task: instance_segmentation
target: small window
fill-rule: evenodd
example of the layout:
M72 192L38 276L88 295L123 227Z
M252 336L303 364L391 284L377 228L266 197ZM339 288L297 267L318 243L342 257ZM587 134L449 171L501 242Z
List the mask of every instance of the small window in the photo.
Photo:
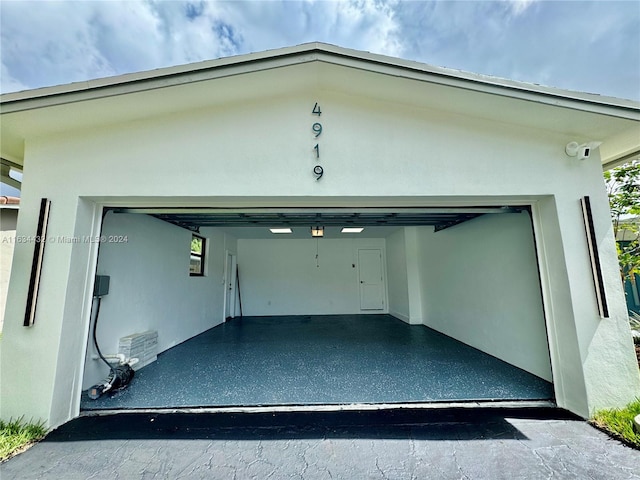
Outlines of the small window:
M204 272L206 244L206 239L194 234L192 237L190 251L190 276L204 276Z

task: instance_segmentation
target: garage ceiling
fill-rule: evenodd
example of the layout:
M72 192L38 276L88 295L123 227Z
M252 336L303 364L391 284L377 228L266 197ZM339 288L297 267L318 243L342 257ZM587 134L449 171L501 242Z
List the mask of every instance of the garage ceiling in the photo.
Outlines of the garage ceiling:
M157 209L123 208L113 209L117 213L141 213L151 215L159 219L196 232L203 227L262 227L266 228L281 227L309 227L313 226L336 227L390 227L413 226L434 226L436 231L442 230L459 224L485 214L519 213L528 207L499 206L495 207L404 208L399 209L361 208L357 209L341 208L315 209L302 208L298 209L274 209L268 208L245 210L226 209L188 208Z

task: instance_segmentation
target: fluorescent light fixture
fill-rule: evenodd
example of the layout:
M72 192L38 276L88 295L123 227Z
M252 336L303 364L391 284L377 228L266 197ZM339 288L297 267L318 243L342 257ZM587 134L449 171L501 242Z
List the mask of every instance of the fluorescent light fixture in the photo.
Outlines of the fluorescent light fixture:
M270 228L270 232L274 234L291 234L292 232L291 228Z
M324 227L316 226L318 227L311 227L311 236L314 237L323 237L324 233Z
M365 228L359 227L345 227L341 229L341 233L361 233L364 229Z

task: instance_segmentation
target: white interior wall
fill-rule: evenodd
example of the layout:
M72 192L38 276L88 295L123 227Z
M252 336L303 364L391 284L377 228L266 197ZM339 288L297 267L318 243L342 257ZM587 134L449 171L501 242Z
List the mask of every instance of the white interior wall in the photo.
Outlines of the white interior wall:
M432 227L419 227L420 249L418 257L423 283L423 307L426 325L549 381L552 379L544 315L542 305L537 263L529 214L508 214L486 215L445 230L435 233Z
M386 238L388 287L389 307L389 313L399 319L409 323L410 317L407 264L407 254L405 246L405 229L401 229Z
M422 277L422 271L419 264L418 259L420 249L419 246L420 242L419 237L419 227L405 227L405 250L407 254L406 260L407 270L408 293L409 305L409 324L424 324L423 306Z
M387 311L362 312L360 308L358 276L357 247L380 247L384 256L385 239L309 239L238 239L238 258L243 312L245 316L346 314L369 313L383 313ZM316 250L318 254L318 266L316 266Z
M103 354L117 353L119 337L150 330L158 330L158 353L168 349L222 322L223 318L224 266L225 243L228 249L235 250L234 239L225 238L225 234L214 229L203 229L200 234L207 239L205 277L189 276L190 245L192 233L186 230L146 215L108 213L105 218L102 233L105 238L112 236L124 236L126 241L116 243L107 241L101 244L97 274L110 276L110 293L102 298L98 321L97 338ZM103 379L107 372L103 362L92 359L95 349L92 340L88 343L83 390Z

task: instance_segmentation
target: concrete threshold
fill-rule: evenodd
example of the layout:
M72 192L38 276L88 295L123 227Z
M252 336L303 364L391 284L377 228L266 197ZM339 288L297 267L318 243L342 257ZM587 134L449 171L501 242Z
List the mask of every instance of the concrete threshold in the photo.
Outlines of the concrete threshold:
M372 404L368 403L313 405L272 405L240 406L202 407L152 408L138 408L91 410L81 411L79 417L102 416L120 414L254 414L279 413L347 412L405 410L420 410L489 409L551 409L558 408L554 401L542 400L537 401L529 400L517 401L511 400L505 401L497 400L495 401L441 402L419 402Z

